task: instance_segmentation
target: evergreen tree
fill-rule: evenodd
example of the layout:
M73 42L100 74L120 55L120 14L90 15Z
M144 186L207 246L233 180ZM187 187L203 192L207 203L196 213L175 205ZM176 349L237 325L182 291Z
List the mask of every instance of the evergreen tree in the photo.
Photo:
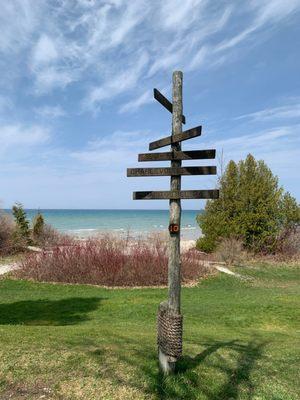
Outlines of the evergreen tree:
M296 231L297 226L300 224L300 208L298 205L296 199L291 196L289 192L286 192L283 197L281 204L281 222L284 228L284 230L285 234L289 234Z
M32 233L33 231L33 238L38 241L44 231L45 223L43 215L39 212L38 213L34 218L33 223Z
M30 244L31 242L30 238L30 234L29 221L27 220L27 216L25 211L21 203L17 203L13 206L12 211L16 225L16 229L14 233L14 237L15 241L19 244Z
M204 236L198 240L197 247L204 251L213 251L222 238L234 237L242 239L245 247L255 251L272 251L276 245L276 241L284 228L296 225L299 221L299 206L289 193L283 195L283 190L278 184L278 179L271 171L263 161L256 161L254 157L249 154L246 159L241 161L237 165L234 161L230 161L224 173L219 180L220 195L219 199L208 201L203 214L198 215L197 220Z

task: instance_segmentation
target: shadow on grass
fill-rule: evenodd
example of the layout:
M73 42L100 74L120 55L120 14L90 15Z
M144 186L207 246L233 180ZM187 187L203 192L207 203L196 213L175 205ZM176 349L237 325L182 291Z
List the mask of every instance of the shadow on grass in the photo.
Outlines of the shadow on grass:
M206 398L212 400L222 399L226 400L229 399L233 400L241 397L239 395L242 389L248 399L252 399L254 395L255 385L251 378L251 372L254 370L256 361L262 357L264 348L267 343L257 340L253 340L247 343L242 343L236 340L230 341L219 341L202 343L207 348L193 358L189 357L184 357L179 361L177 371L178 376L186 373L192 377L195 374L189 374L204 362L207 357L214 354L213 360L209 365L216 373L221 372L225 378L225 383L223 383L214 391L205 384L201 389L201 381L194 376L191 381L196 385L200 385L199 387L206 396ZM234 356L234 361L227 360L223 355L217 353L222 349ZM197 397L188 397L192 399ZM216 375L220 377L221 374Z
M87 313L97 309L102 299L97 297L83 298L75 297L58 300L51 300L41 299L37 300L21 301L13 303L0 304L0 325L8 324L15 325L34 325L38 326L51 325L70 325L79 323L89 319Z
M179 361L176 373L170 376L164 376L158 369L156 352L149 346L145 346L141 350L141 344L133 340L116 336L115 342L128 348L128 352L123 352L118 355L118 360L127 368L133 368L138 374L139 378L124 380L123 376L118 376L117 370L111 371L114 375L116 382L140 390L149 395L155 395L157 399L185 399L194 400L198 399L217 400L237 400L243 392L243 398L252 399L254 395L255 385L251 378L251 374L255 367L256 362L262 357L266 343L255 339L244 343L238 340L224 341L211 341L200 344L206 348L193 358L186 356ZM91 355L103 363L106 358L101 351L94 351Z

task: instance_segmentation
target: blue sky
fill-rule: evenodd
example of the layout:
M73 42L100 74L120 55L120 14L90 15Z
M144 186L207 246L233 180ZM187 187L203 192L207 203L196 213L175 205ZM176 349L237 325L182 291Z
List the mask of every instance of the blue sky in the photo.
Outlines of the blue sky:
M137 166L137 153L148 151L148 142L170 134L171 115L151 97L154 86L170 97L172 71L178 69L184 72L184 113L187 119L186 128L203 125L202 136L183 143L183 149L218 149L217 161L199 161L193 165L205 165L242 159L250 152L259 159L264 159L278 177L281 185L299 199L300 141L300 0L209 1L205 0L124 1L70 0L11 0L1 3L0 27L0 199L4 207L9 207L18 200L28 208L167 208L167 201L132 201L132 190L169 189L169 178L126 178L126 168ZM216 178L201 177L183 177L183 189L214 189ZM203 207L203 201L183 201L183 209L198 209Z

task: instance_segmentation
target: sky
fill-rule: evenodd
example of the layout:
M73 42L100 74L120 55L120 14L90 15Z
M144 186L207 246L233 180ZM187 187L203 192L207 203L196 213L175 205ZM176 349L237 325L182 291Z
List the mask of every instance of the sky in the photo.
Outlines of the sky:
M241 160L250 152L258 159L263 159L277 176L282 186L300 200L299 170L300 166L300 0L215 0L166 0L162 1L124 0L12 0L1 2L0 25L0 201L6 209L18 200L27 208L133 209L168 208L168 201L132 201L132 192L136 190L169 190L169 177L126 178L126 167L167 166L167 162L155 163L137 163L137 153L148 152L148 143L171 134L171 114L152 98L154 86L171 99L172 71L183 70L183 93L186 130L202 124L202 136L183 142L183 149L217 149L217 160L197 160L184 165L217 165L219 174L230 159ZM182 189L215 189L217 177L211 176L182 177ZM203 200L185 200L183 209L200 209L205 205Z

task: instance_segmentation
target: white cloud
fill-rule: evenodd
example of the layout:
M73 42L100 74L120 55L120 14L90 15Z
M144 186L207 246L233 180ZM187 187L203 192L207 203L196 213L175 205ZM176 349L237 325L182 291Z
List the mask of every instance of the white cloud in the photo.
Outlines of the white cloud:
M260 32L262 35L295 14L300 8L299 0L253 0L240 4L232 1L222 2L217 6L207 0L168 0L160 2L114 0L109 2L64 0L56 3L55 7L48 1L13 0L2 4L0 19L1 28L0 47L7 55L10 51L18 56L19 63L15 63L13 59L0 63L4 71L2 82L6 84L7 78L16 79L27 74L24 64L29 67L32 74L33 92L39 95L48 93L56 89L64 89L75 82L84 83L88 91L86 103L90 102L90 108L94 113L96 104L128 92L138 86L137 81L130 73L142 52L149 57L144 67L145 81L148 81L162 72L181 68L186 71L216 67L227 61L234 48L239 47ZM128 84L124 83L128 72ZM13 73L14 69L18 69L18 73ZM231 19L235 22L229 25Z
M300 118L300 102L295 104L291 104L277 107L269 108L264 109L259 111L247 114L241 115L235 119L249 119L255 121L264 121L278 119L293 119Z
M49 118L52 119L61 117L66 115L66 113L62 107L58 105L54 106L48 106L46 105L35 109L36 114L41 117L45 118Z
M57 48L57 46L54 40L47 35L43 34L39 39L36 45L33 50L32 57L32 61L31 61L33 69L34 69L57 60L59 56Z
M97 165L110 170L125 170L126 166L133 163L137 158L137 152L145 148L145 143L151 136L149 132L139 131L117 131L102 138L99 138L89 142L84 150L72 152L70 155L77 160L88 165Z
M198 12L202 10L205 6L207 4L207 0L185 0L184 2L181 0L166 0L162 2L160 14L161 14L161 22L164 28L168 30L170 29L174 31L178 30L178 28L183 29L187 29L188 25L192 23L198 16Z
M18 150L22 151L26 146L26 148L42 144L48 141L49 137L50 137L49 130L43 127L36 125L30 126L26 126L19 124L13 124L7 125L0 126L0 135L1 147L0 151L3 154L9 150L14 150L14 152Z
M280 176L280 178L287 182L293 177L297 179L297 172L300 167L300 124L296 125L278 126L271 129L260 130L256 133L246 134L239 134L238 136L220 140L208 141L204 144L208 148L216 148L219 155L223 152L226 163L231 159L238 161L246 157L247 154L251 153L258 159L264 160L274 172ZM238 131L245 130L245 128L238 128ZM248 129L252 131L253 127Z
M84 102L87 108L94 109L98 107L96 106L104 100L110 99L120 94L133 88L137 83L144 69L148 62L148 57L146 53L142 53L136 62L126 70L123 71L106 82L101 86L92 88Z
M194 70L194 69L199 67L205 63L206 61L207 63L207 57L209 54L209 48L206 46L204 46L200 48L193 57L188 67L189 70Z
M133 112L140 108L143 105L151 103L153 101L153 97L152 92L148 90L138 97L137 98L122 105L119 110L120 113L131 112Z
M68 70L60 69L50 66L52 67L43 68L36 72L35 90L37 94L43 94L51 91L56 88L65 88L69 84L75 80L73 73Z
M250 11L254 12L254 16L248 26L229 39L227 38L216 46L215 51L216 52L228 50L236 46L252 36L251 35L262 29L279 22L299 10L300 6L300 0L276 0L272 1L264 0L251 0L249 4Z
M245 149L251 153L255 149L259 148L260 150L264 145L267 148L272 144L278 143L280 141L281 144L284 139L287 143L288 141L298 139L298 134L300 126L280 126L282 127L277 127L253 134L244 135L240 135L237 137L221 140L217 140L214 144L218 147L223 147L229 149L234 149L234 151L240 151L241 149Z
M0 52L5 54L10 53L17 53L22 48L29 46L32 37L39 24L39 20L44 6L44 1L34 2L30 0L13 0L11 1L7 1L1 2L0 24L1 28L0 43Z

